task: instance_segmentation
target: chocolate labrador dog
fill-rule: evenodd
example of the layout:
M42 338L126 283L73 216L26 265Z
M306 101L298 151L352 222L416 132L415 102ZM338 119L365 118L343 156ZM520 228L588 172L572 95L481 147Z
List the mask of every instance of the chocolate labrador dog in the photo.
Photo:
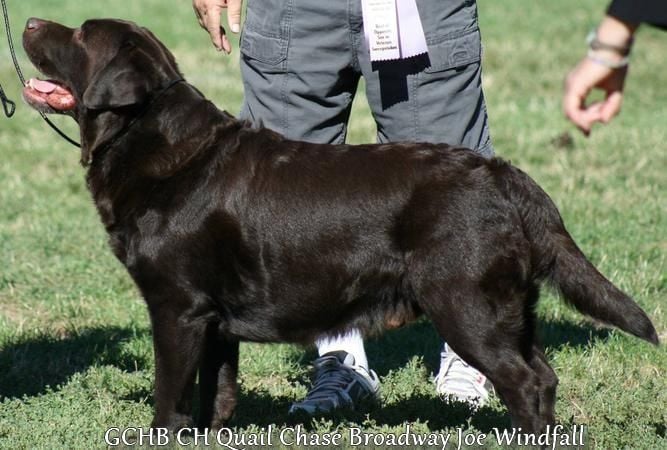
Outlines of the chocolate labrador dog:
M291 141L267 129L254 128L219 109L183 78L171 53L151 32L128 21L90 19L77 29L38 19L29 19L22 41L30 60L48 80L33 79L25 86L24 99L37 110L71 115L80 125L83 164L87 171L87 183L116 256L127 268L147 303L152 325L156 366L154 426L177 429L191 425L191 394L198 374L201 394L201 426L221 427L230 417L236 404L239 341L309 343L320 336L339 333L353 327L372 333L426 315L443 337L461 357L487 375L512 416L514 424L537 434L553 423L557 378L535 340L535 309L541 281L550 281L577 310L657 345L656 331L641 308L595 269L569 235L553 202L528 175L499 158L486 160L471 151L442 144L322 145Z

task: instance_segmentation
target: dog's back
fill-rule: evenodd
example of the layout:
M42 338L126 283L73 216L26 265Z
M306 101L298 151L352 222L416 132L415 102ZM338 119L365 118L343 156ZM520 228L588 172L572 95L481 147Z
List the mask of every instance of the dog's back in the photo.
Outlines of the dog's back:
M608 281L587 260L566 231L555 205L536 183L519 170L500 159L486 160L467 150L432 144L408 144L345 146L318 145L289 141L267 130L247 130L239 137L237 157L227 160L230 165L220 177L237 180L230 185L237 205L227 212L235 218L239 236L243 236L245 257L257 261L262 270L246 274L247 285L234 287L245 296L249 290L263 297L254 301L283 304L274 317L291 324L274 338L309 341L315 333L336 332L350 326L376 330L384 325L408 322L424 309L424 281L462 278L477 283L479 289L507 295L530 294L545 279L552 282L579 311L650 341L657 342L655 331L642 310ZM264 324L261 328L269 340L271 326ZM438 269L428 270L436 260Z

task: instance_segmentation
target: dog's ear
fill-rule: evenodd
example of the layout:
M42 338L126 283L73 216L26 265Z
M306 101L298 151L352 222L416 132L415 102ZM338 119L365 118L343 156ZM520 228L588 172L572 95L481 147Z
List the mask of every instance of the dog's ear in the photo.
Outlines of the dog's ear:
M112 60L93 77L88 87L83 94L83 105L90 109L110 109L142 103L154 87L155 81L150 77L148 68L152 66L149 56L138 48L122 48Z

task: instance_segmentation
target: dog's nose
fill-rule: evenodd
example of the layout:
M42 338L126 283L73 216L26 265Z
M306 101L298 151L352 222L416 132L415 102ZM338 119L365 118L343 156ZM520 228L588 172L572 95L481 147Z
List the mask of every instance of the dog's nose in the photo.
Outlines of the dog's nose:
M45 21L37 18L32 17L34 18L29 18L26 24L26 31L36 31L46 23Z

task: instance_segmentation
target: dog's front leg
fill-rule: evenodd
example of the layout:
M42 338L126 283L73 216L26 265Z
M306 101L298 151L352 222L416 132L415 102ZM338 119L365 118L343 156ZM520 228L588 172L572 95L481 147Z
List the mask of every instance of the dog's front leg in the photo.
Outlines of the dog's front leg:
M189 319L186 313L168 302L149 308L152 322L155 359L155 415L152 423L152 427L165 427L172 431L192 426L192 394L197 369L201 355L206 327L206 323L200 318Z
M201 360L199 376L200 404L200 418L199 423L202 428L208 428L221 429L233 415L237 402L237 382L239 351L239 342L222 337L219 333L216 324L211 324L207 332L204 351Z

